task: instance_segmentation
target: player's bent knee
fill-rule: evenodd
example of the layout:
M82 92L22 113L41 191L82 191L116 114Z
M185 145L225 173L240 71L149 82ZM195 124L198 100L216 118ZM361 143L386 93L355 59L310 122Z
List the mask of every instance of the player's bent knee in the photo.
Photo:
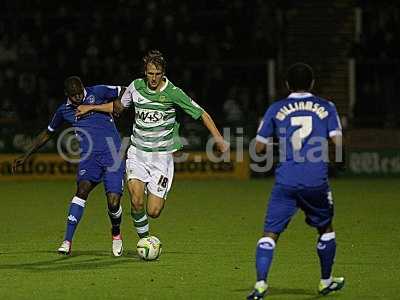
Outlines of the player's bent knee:
M86 181L81 181L78 183L76 195L78 197L85 200L87 199L91 191L96 185L97 184L92 184L92 182L88 181L84 180Z
M144 208L144 199L139 199L132 197L131 202L132 206L135 211L142 211Z
M107 195L108 207L111 208L115 208L115 206L118 210L120 203L120 195L115 193L108 193Z
M274 239L270 237L262 237L262 238L258 240L257 245L258 248L260 248L268 250L272 250L276 247L276 243Z
M85 190L82 190L78 189L78 191L76 193L76 197L78 197L85 200L88 198L90 192Z
M133 192L132 194L131 192L131 203L133 207L137 210L139 210L143 209L144 205L144 199L143 194Z
M131 196L131 202L134 203L144 203L144 195L139 193L132 193Z
M162 209L163 208L157 207L151 207L153 208L148 208L147 212L148 216L150 216L152 218L158 218L160 216Z
M121 206L120 205L119 203L112 203L108 202L108 210L111 212L115 212L119 210Z
M87 199L91 190L92 189L90 189L85 186L78 186L76 194L76 196L82 199Z

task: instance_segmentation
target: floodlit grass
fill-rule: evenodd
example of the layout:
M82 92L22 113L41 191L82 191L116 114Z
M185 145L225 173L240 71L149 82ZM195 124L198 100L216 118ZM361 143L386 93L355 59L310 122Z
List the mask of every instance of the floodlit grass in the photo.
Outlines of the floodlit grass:
M123 200L123 231L125 254L115 259L111 254L110 226L106 210L107 206L102 187L98 187L89 198L85 212L74 239L72 257L59 256L56 251L63 238L67 208L75 190L74 181L0 182L0 299L244 299L251 290L255 279L254 261L255 245L262 232L266 204L272 185L272 180L222 181L176 181L160 218L150 223L152 233L160 238L163 243L163 252L159 261L145 262L139 259L135 250L137 239L129 214L129 202L126 194ZM327 297L333 299L399 299L400 259L400 227L399 222L400 204L398 179L341 179L332 181L335 204L335 225L338 247L334 274L347 277L345 290ZM299 213L279 241L269 279L270 289L268 299L317 299L316 289L319 281L319 266L315 249L317 237L315 231L305 225L303 214Z

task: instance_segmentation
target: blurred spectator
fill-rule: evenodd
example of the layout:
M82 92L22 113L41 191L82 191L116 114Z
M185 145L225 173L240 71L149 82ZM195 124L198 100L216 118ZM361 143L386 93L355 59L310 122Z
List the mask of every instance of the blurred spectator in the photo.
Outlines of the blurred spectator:
M25 128L26 124L30 124L38 119L37 110L39 104L35 102L39 100L39 95L37 91L37 87L36 78L35 74L26 72L19 75L18 89L16 95L16 107L19 120L23 122Z
M400 62L399 58L400 44L400 7L394 3L389 1L386 5L381 5L381 3L368 1L360 1L360 6L362 10L362 32L359 43L355 45L352 54L357 59L357 102L354 109L355 119L355 126L394 128L399 126L400 112L397 97L400 93L400 86L397 82L400 74Z
M12 63L16 61L17 59L17 48L15 44L11 44L8 35L5 35L1 38L0 43L0 65L3 64Z
M243 125L244 116L243 111L237 99L237 88L234 87L229 90L228 96L223 105L224 120L224 124L228 126L234 127Z
M80 75L89 85L100 82L128 85L133 78L141 75L141 57L150 48L159 48L168 58L168 70L173 81L185 88L220 121L226 111L228 122L237 122L241 117L243 107L247 107L251 91L256 90L257 82L250 76L239 75L251 72L244 62L256 58L262 67L269 54L274 57L275 53L267 51L273 43L274 18L273 13L275 5L268 2L236 0L230 3L222 0L193 2L181 2L169 0L156 1L132 0L119 0L113 9L106 1L96 1L96 6L82 7L77 11L71 3L49 3L44 10L39 2L7 1L0 15L0 86L6 86L1 104L2 112L15 108L20 119L29 121L33 130L45 119L42 114L50 114L63 98L63 80L70 75ZM239 83L245 88L242 96L238 94L224 103L229 89ZM193 138L195 130L189 132Z

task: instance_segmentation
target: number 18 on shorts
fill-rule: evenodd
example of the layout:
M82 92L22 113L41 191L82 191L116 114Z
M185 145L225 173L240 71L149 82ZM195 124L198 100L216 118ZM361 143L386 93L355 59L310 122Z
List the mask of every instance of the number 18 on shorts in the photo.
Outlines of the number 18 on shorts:
M126 165L127 180L133 179L137 179L145 183L148 191L152 194L164 199L166 199L168 193L171 187L174 174L174 166L172 153L146 152L138 149L132 146L128 149Z

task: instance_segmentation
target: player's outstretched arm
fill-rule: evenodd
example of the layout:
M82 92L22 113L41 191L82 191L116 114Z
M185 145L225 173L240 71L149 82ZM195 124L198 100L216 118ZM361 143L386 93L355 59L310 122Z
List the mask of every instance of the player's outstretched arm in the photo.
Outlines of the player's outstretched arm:
M124 94L126 90L126 87L122 87L117 99L116 100L101 104L85 105L79 105L77 109L76 110L75 115L76 117L80 117L90 112L94 111L98 112L111 113L117 116L122 112L123 108L122 104L121 103L121 99Z
M12 172L13 173L15 173L18 166L23 165L28 158L42 146L52 137L52 133L46 129L47 130L44 130L36 137L32 143L32 144L26 153L18 157L13 161Z
M94 105L80 105L78 106L76 111L75 114L76 117L80 117L90 112L94 111L99 112L112 113L113 111L113 102L109 102L109 103Z
M120 115L124 109L124 107L121 102L121 99L124 94L127 88L123 87L122 87L121 91L117 99L113 101L107 103L94 105L79 105L76 111L75 116L78 117L82 116L92 111L103 112L108 113L112 113L116 116Z
M121 114L124 109L119 99L115 100L115 101L103 104L91 105L79 105L76 110L75 115L76 117L80 117L90 112L94 111L99 112L112 113L117 115Z
M220 133L215 124L215 123L211 117L208 113L204 111L201 117L205 126L209 130L216 142L217 149L222 153L228 151L229 147L229 143L226 142Z

